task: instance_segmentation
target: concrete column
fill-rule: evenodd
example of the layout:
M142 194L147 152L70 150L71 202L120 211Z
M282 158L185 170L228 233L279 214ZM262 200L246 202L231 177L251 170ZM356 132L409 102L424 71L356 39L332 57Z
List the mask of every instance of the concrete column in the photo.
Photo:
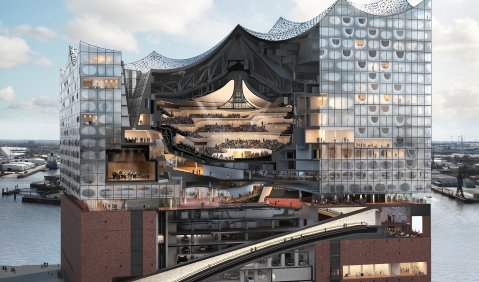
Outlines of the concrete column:
M298 266L299 264L299 254L298 250L295 250L294 253L294 262L295 266Z
M280 264L283 268L285 265L285 254L283 253L281 254L280 255Z
M240 272L240 280L241 282L245 281L245 271L243 270L241 271Z
M267 266L270 267L272 266L272 257L268 257L267 260Z

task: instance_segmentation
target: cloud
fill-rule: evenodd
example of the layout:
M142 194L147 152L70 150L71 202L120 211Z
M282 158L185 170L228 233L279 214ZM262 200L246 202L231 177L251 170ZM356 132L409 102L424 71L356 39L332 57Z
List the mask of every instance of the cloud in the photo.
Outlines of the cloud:
M30 36L40 41L47 41L57 37L57 34L52 30L46 27L41 26L33 27L32 26L27 24L22 24L24 25L20 25L13 28L13 32L17 34Z
M293 0L293 7L291 11L288 16L290 20L296 21L300 21L300 22L309 20L315 17L320 14L329 7L336 1L334 0Z
M455 19L452 25L443 25L437 18L433 18L433 51L434 55L447 60L467 62L472 62L475 64L479 64L479 44L479 23L477 20L470 18L463 18Z
M67 4L70 10L76 15L75 19L67 23L66 28L67 35L76 40L81 40L101 46L117 49L133 51L137 50L137 43L134 33L163 32L169 34L179 35L187 33L192 22L203 18L206 13L213 5L213 0L195 0L173 1L164 0L152 1L148 0L134 1L128 1L106 0L102 1L92 0L69 0Z
M17 37L4 36L0 35L0 69L6 69L10 68L26 63L29 59L30 54L31 50L29 46L24 39Z
M75 19L75 20L66 24L66 31L69 37L75 40L81 40L89 43L95 45L116 50L135 51L138 49L137 43L132 33L124 31L119 27L102 21L101 17L87 15Z
M46 58L40 58L36 60L35 60L34 64L37 66L47 67L52 65L53 63L50 59Z
M50 96L38 96L25 101L14 101L9 105L9 109L18 110L33 110L38 112L49 113L58 113L58 101L53 100Z
M477 118L479 110L479 99L477 99L477 93L479 93L479 83L473 78L456 78L451 79L447 85L442 85L441 88L434 93L433 102L433 116L435 124L441 125L437 128L464 128L473 126L477 128Z
M10 102L15 100L16 95L12 87L10 86L8 86L0 90L0 100Z

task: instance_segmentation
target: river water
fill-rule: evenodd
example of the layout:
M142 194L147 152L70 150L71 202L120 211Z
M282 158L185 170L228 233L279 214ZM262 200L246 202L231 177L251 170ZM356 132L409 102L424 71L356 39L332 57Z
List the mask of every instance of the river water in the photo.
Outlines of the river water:
M35 264L41 264L45 261L54 264L60 263L60 207L42 204L24 203L21 202L21 197L17 197L15 202L13 196L0 197L0 264L16 265ZM20 188L29 188L29 183L43 180L44 175L51 175L59 172L56 171L52 172L38 172L28 177L19 179L15 178L5 177L0 177L0 190L7 187L12 190L16 184Z
M473 205L462 204L433 192L431 201L432 209L432 282L468 281L473 282L479 281L479 268L476 262L476 257L479 253L479 244L477 240L479 233L479 204ZM37 204L22 203L19 197L15 202L12 196L0 197L0 264L16 265L49 263L56 264L60 262L60 208L56 206ZM31 176L23 179L9 178L0 178L0 189L6 187L13 188L17 183L21 189L28 187L30 182L43 180L43 176L52 173L48 172L39 172Z

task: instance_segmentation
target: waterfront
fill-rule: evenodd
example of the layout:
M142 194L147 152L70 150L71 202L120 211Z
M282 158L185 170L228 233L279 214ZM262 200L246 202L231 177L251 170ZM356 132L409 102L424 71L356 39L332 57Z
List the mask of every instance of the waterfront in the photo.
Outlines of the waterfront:
M432 207L432 281L437 282L462 281L479 281L479 274L477 265L474 263L476 255L479 253L479 244L477 244L477 237L479 233L479 220L478 216L479 208L479 204L465 204L432 192L432 197L431 201Z
M472 260L479 251L479 246L476 242L476 238L479 233L479 220L477 216L479 205L475 204L470 205L461 203L432 192L431 202L432 206L432 281L436 282L461 281L479 281L479 273L475 264L465 260ZM56 206L22 203L19 197L15 202L12 196L0 198L0 240L1 244L0 259L0 264L16 265L33 264L40 264L45 261L56 265L60 260L60 208ZM21 188L27 188L30 182L42 180L46 172L40 172L24 179L8 178L0 178L0 189L6 187L12 188L16 183Z
M34 264L38 265L48 261L51 264L56 264L60 262L60 207L48 205L24 203L21 202L21 197L17 197L15 202L13 196L0 197L0 264L17 265ZM16 184L21 188L28 188L31 182L42 181L44 176L59 173L55 171L50 172L38 172L28 177L20 179L12 177L0 177L0 188L6 188L13 189Z

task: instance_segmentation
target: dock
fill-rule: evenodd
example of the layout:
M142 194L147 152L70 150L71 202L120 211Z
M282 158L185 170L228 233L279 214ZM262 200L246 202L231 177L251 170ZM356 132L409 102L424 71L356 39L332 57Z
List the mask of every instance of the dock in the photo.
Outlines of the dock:
M475 198L473 194L466 192L464 192L464 197L457 196L456 193L456 188L452 187L440 187L433 185L432 185L431 189L432 191L448 197L464 203L479 203L479 198Z
M17 178L24 178L29 176L33 174L43 170L45 167L44 165L40 165L38 166L33 168L28 171L23 173L17 174Z
M60 274L61 270L61 266L57 264L53 264L48 266L38 265L7 266L7 271L4 270L0 271L0 281L10 282L33 281L56 282L61 282L65 281L62 274ZM10 271L13 267L16 271Z
M6 196L13 195L21 193L21 189L17 188L13 189L14 190L9 190L7 187L6 191L3 187L2 190L2 196Z
M55 205L60 205L61 201L60 202L60 197L52 198L45 197L39 196L23 196L22 198L22 202L27 203L37 203Z

